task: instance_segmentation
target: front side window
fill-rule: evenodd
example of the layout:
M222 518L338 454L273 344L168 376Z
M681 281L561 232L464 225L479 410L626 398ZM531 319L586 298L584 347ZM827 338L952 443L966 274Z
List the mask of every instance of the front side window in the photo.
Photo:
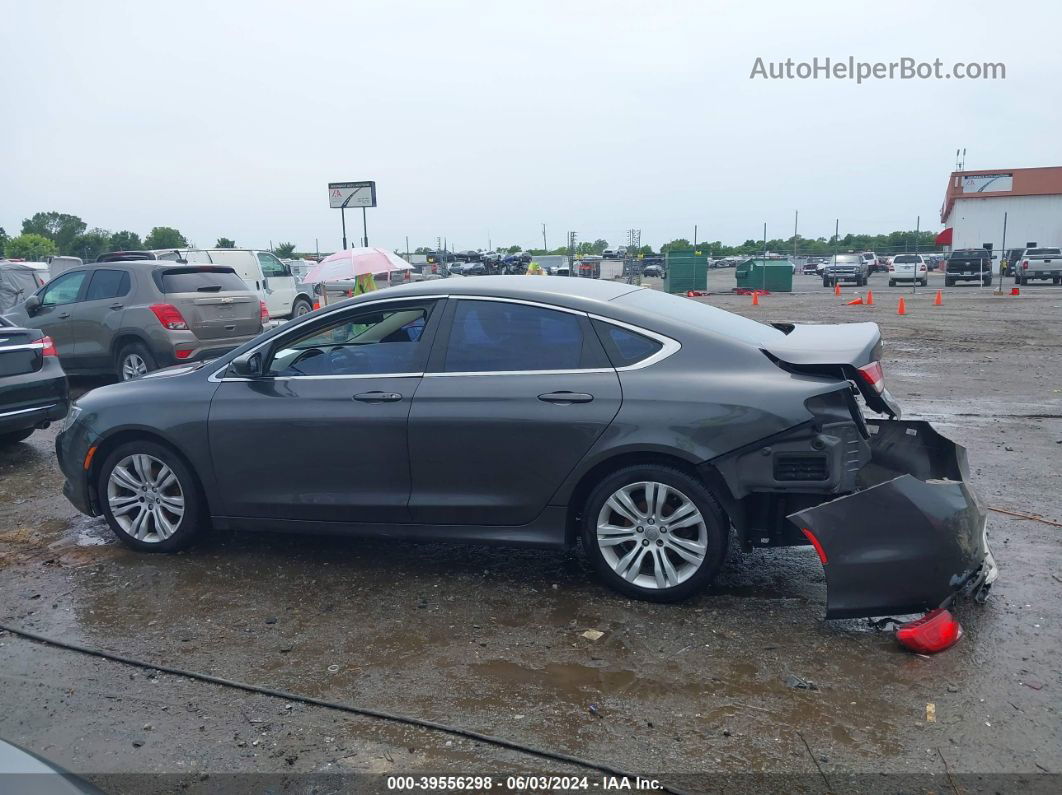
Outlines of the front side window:
M444 370L448 372L500 372L579 369L583 354L583 328L579 315L544 308L506 302L462 300L457 303L445 357Z
M129 292L130 281L128 273L124 271L105 269L101 269L93 272L85 297L86 301L109 299L122 296Z
M264 277L280 277L289 275L289 272L282 262L271 254L265 253L258 253L258 257Z
M61 275L51 282L42 293L41 302L43 306L56 306L76 302L83 283L88 275L86 271L78 271Z
M401 374L421 371L426 356L425 345L421 343L430 308L422 307L388 308L345 313L330 324L319 326L302 336L282 341L267 371L268 375L289 377L330 375L335 376Z

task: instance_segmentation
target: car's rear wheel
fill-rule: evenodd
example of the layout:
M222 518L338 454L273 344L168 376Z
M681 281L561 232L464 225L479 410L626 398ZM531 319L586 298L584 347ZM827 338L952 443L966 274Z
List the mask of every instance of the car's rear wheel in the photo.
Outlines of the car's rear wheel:
M292 318L296 318L305 315L312 311L312 306L305 298L297 298L293 304L292 314Z
M117 359L117 370L121 381L128 381L136 379L157 368L157 364L153 356L142 343L137 342L125 344L119 352Z
M701 482L680 470L663 466L631 466L606 477L590 494L583 513L582 539L584 547L599 576L611 587L632 597L659 602L670 602L684 599L708 587L724 561L729 534L729 525L716 500Z
M950 287L954 286L955 282L951 279L945 278L945 287Z
M123 543L137 550L167 552L181 549L190 543L202 524L203 500L196 479L181 457L169 448L155 442L143 440L122 444L109 454L99 472L97 482L98 500L109 526Z
M30 437L34 431L33 427L15 432L4 434L0 434L0 447L11 445L22 441Z
M896 281L890 279L888 283L888 286L891 287L895 287L896 285Z

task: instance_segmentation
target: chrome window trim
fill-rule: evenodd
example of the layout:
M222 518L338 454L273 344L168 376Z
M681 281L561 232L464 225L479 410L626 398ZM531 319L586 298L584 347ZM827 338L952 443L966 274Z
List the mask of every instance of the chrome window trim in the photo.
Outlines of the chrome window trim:
M9 417L29 413L48 410L54 408L56 404L50 404L48 405L40 406L0 413L0 418Z
M617 326L642 335L659 342L662 346L660 350L648 357L631 365L615 368L617 372L627 372L646 368L666 359L680 350L682 346L678 341L666 336L641 327L606 317L590 314L591 319Z
M0 347L0 353L23 350L42 350L45 346L43 342L33 342L31 343L20 344Z
M433 377L496 376L545 375L603 374L612 373L616 370L611 368L597 368L554 370L531 370L509 371L476 371L454 372L428 372L423 374L425 378Z

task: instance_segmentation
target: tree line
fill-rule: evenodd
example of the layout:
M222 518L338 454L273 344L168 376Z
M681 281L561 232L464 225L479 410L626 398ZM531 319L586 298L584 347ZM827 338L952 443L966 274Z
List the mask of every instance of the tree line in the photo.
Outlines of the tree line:
M63 255L76 256L87 262L95 260L99 255L113 251L188 248L194 247L177 228L157 225L142 238L138 233L127 230L113 232L96 227L90 228L76 215L51 211L36 213L22 222L21 234L11 237L0 227L0 256L38 261L48 256ZM935 234L928 231L901 230L883 234L848 234L838 237L772 239L765 241L768 252L787 255L828 256L836 252L872 250L882 252L935 250ZM765 247L763 240L749 239L738 245L727 245L719 241L702 241L695 244L684 238L677 238L660 246L659 253L694 250L713 257L747 256L762 253ZM600 255L611 246L606 240L580 241L571 253L566 245L551 249L530 248L525 251L532 255ZM272 251L282 259L296 257L296 244L285 242L275 246ZM235 240L219 236L214 248L236 248ZM526 250L518 245L494 247L497 252L516 253ZM657 254L650 245L638 248L637 254L648 257ZM412 252L418 254L432 253L434 249L422 246Z

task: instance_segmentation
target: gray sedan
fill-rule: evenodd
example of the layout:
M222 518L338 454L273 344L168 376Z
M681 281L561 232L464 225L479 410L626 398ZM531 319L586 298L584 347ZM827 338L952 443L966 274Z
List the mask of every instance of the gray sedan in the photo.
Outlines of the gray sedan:
M290 322L209 363L181 367L92 391L73 409L56 443L67 495L82 512L104 516L120 540L143 552L179 550L208 528L365 534L403 539L461 540L558 547L580 543L604 581L624 594L663 602L686 598L707 586L722 566L733 534L740 547L813 545L826 569L830 618L935 608L960 589L985 594L996 572L985 542L985 515L966 483L963 451L922 422L903 422L882 381L880 332L873 322L838 326L764 325L700 303L633 286L587 279L500 277L418 283L355 298ZM865 421L862 406L891 419Z

